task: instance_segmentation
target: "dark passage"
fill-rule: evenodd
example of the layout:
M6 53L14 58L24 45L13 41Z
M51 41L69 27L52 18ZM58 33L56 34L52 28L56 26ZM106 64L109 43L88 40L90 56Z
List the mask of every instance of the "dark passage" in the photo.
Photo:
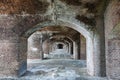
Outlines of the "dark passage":
M58 46L58 49L63 49L63 44L58 44L57 48Z

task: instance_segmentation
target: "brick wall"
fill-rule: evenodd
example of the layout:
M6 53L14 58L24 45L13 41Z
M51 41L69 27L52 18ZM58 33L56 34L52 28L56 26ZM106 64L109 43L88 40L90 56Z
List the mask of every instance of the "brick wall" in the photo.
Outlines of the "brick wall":
M120 22L120 1L116 0L111 0L109 5L108 6L106 10L105 17L105 34L106 50L106 58L107 62L106 60L107 64L106 62L107 67L106 65L107 69L107 76L113 80L117 80L120 79L120 62L119 64L120 60L120 50L119 52L120 48L120 42L119 38L111 39L110 36L114 34L110 33L113 31L117 24L118 25Z

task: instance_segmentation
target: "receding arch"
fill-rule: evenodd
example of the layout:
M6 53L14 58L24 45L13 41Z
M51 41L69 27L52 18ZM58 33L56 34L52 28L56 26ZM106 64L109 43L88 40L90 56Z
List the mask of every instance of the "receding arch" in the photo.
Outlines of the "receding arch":
M68 45L69 43L69 53L73 54L73 44L74 40L71 38L67 36L61 35L58 36L61 37L65 37L63 39ZM54 38L55 40L57 37L56 36L52 36L51 40L52 38L52 42Z
M66 26L71 28L77 31L83 35L86 39L87 47L86 46L87 52L86 50L87 54L87 68L88 74L90 74L92 76L100 76L102 74L100 70L101 70L100 63L100 54L101 50L100 52L99 38L99 34L96 33L96 30L92 31L87 28L90 27L82 23L79 23L81 22L74 20L76 19L71 20L73 19L69 20L63 19L62 18L57 21L58 22L50 21L43 22L41 23L36 25L32 28L26 31L24 35L22 36L27 37L28 37L33 33L38 30L39 30L44 27L49 26L58 26L58 25L62 26Z
M73 42L75 41L70 36L61 35L59 34L59 35L57 34L57 36L64 38L64 40L66 40L66 41L70 46L69 46L69 52L70 54L73 54ZM56 37L56 34L50 37L49 39L48 38L47 39L43 41L43 44L44 42L49 41L50 42L50 40ZM50 43L49 43L50 44ZM50 45L49 46L50 46Z
M61 49L59 48L58 47L59 44L62 45L62 49L66 48L64 47L68 48L69 45L68 44L65 40L53 40L52 43L52 45L56 46L56 49Z
M58 50L59 49L63 49L63 47L64 45L60 43L57 45Z

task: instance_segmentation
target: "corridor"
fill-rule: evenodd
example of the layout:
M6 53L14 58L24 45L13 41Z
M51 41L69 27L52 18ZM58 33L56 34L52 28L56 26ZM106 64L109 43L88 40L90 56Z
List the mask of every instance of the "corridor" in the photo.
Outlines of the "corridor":
M66 53L68 52L64 49L57 49L49 54L45 54L45 58L56 59L72 59L73 57L74 56L69 53Z
M0 0L0 80L120 80L120 22L120 0Z

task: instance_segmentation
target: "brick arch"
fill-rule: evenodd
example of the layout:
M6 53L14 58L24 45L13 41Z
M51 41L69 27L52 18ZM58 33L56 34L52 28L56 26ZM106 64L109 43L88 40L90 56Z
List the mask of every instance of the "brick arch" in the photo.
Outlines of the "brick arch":
M62 19L59 19L57 22L57 23L53 21L47 21L39 23L32 27L25 30L24 33L23 35L22 33L22 36L27 37L31 36L30 35L38 30L41 30L39 29L43 28L47 26L52 26L50 27L55 26L66 26L75 30L81 33L85 38L89 37L93 37L91 35L92 33L90 29L89 31L89 27L91 26L88 26L83 23L81 23L77 21L74 19L73 18L74 22Z
M74 19L66 20L68 19L65 19L61 18L57 20L57 22L52 21L48 21L42 22L34 26L33 27L26 30L25 30L23 35L21 36L26 38L28 37L33 33L38 30L39 30L44 27L49 26L58 26L58 25L62 26L66 26L71 28L77 31L83 35L86 39L87 47L86 46L87 52L87 70L89 75L94 76L101 76L99 75L103 74L101 70L103 67L100 66L101 61L100 58L100 52L101 54L100 47L100 41L99 34L95 31L97 30L91 31L89 28L91 27L84 24L85 23L80 23L80 22Z
M66 40L70 46L69 47L70 50L69 51L72 55L73 53L73 49L72 51L73 47L73 41L74 41L70 36L60 35L61 34L57 35L57 36L61 37L59 36L64 37L64 40ZM50 39L46 39L43 41L43 45L45 41L46 42L50 40ZM53 35L51 39L52 39L56 37L53 37L56 35ZM48 44L50 44L49 42ZM48 47L48 46L47 45L47 47ZM47 53L48 53L48 52L47 51Z
M74 41L71 37L63 35L56 35L59 37L65 37L63 38L65 41L66 42L70 45L68 46L70 50L69 49L69 53L73 54L73 49L72 51L73 47L73 43ZM54 35L54 37L53 35L51 39L54 39L58 38ZM52 40L52 41L53 41L54 40Z
M64 45L68 48L69 47L69 43L65 40L53 40L51 45L56 46L57 47L56 43L62 44L64 47Z

